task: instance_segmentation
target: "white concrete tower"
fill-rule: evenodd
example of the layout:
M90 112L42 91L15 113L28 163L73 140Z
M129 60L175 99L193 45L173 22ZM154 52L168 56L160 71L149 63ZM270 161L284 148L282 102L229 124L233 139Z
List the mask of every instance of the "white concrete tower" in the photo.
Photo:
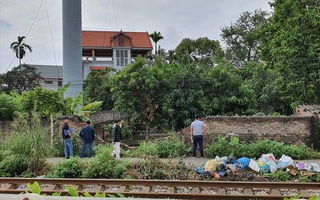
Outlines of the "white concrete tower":
M66 83L71 82L70 88L65 92L65 98L69 97L73 98L83 91L83 84L82 61L82 32L81 9L81 0L62 0L62 12L63 34L63 85L68 84Z

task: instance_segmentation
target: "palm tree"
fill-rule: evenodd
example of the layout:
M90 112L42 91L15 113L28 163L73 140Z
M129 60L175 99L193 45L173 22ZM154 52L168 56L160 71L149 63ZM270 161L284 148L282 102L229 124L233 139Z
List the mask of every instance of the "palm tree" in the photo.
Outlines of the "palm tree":
M160 32L153 31L155 32L151 34L149 34L149 37L151 37L155 44L155 53L157 56L157 42L162 39L164 38L161 34Z
M21 69L21 59L23 59L23 57L24 57L26 53L26 49L28 49L31 53L32 51L32 50L31 46L28 45L24 43L25 36L18 36L18 41L16 41L12 43L11 42L10 48L13 49L13 50L16 54L16 56L19 60L19 65Z

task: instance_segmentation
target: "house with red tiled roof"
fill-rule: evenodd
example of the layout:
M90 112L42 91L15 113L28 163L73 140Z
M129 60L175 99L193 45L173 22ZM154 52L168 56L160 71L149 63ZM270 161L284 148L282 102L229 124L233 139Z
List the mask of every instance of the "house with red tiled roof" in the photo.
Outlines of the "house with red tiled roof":
M148 32L134 32L112 31L82 31L82 59L83 79L85 79L91 70L101 70L108 67L120 70L133 62L133 59L139 55L146 55L153 50L153 47ZM33 65L43 78L40 83L42 87L55 90L62 85L63 74L62 70L63 66L43 65Z
M121 70L126 66L132 63L133 59L139 55L146 55L151 52L153 48L148 32L126 32L122 31L82 31L82 52L83 60L84 78L92 70L99 70L104 68L109 67Z

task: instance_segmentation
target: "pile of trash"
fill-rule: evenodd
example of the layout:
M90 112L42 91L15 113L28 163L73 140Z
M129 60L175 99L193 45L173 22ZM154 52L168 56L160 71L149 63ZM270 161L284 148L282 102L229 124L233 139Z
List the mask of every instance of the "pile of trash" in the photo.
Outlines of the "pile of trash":
M301 175L309 174L310 176L311 173L316 174L320 172L319 164L315 163L294 162L290 156L283 155L278 161L272 153L270 154L264 154L257 160L250 158L245 157L237 158L233 156L226 156L222 157L216 156L215 159L208 160L199 167L198 168L194 168L194 172L198 174L208 174L213 177L218 178L226 176L231 173L241 170L252 170L256 172L264 174L273 173L277 172L279 170L285 171L291 175L296 176L300 172Z

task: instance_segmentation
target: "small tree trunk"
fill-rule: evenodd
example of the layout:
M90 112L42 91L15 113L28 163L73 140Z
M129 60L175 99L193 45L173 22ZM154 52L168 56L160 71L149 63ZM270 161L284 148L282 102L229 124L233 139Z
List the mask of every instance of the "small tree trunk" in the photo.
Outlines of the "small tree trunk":
M149 138L150 128L149 122L147 122L146 125L146 140L145 138L146 142L148 142Z
M51 133L51 138L50 136L51 140L51 147L53 147L53 135L54 137L53 128L53 116L51 113L50 117L50 121Z

